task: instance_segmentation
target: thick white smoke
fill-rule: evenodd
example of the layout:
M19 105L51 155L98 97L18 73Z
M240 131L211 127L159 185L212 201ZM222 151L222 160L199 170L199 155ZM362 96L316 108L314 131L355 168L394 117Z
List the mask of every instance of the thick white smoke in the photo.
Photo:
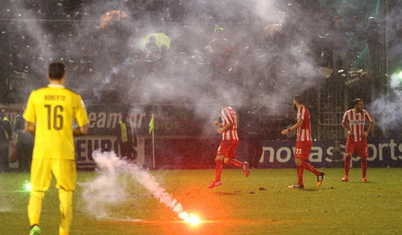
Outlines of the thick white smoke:
M392 74L390 82L391 92L389 96L382 96L377 99L370 105L369 109L372 115L376 117L376 122L380 128L385 128L388 130L396 130L400 129L401 120L402 114L402 91L400 88L401 84L402 84L399 78L399 74Z
M97 168L99 175L96 179L80 184L83 188L82 199L86 206L86 212L98 218L110 217L110 210L115 206L125 202L128 198L127 192L128 182L134 180L143 186L160 202L169 208L181 218L185 220L189 215L183 209L182 205L162 187L159 184L149 171L135 164L130 164L125 160L120 158L113 152L106 152L94 151L93 157L97 165ZM122 177L128 180L120 180Z

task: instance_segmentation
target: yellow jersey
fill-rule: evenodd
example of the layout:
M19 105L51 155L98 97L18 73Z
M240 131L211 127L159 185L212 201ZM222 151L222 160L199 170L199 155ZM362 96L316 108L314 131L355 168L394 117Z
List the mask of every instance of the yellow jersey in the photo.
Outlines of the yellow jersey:
M84 103L80 95L73 92L60 85L54 85L50 84L48 87L42 88L31 92L23 117L28 122L36 124L35 133L35 141L33 155L33 159L42 158L49 158L66 159L75 160L75 151L73 137L73 126L74 118L78 126L83 126L89 123Z

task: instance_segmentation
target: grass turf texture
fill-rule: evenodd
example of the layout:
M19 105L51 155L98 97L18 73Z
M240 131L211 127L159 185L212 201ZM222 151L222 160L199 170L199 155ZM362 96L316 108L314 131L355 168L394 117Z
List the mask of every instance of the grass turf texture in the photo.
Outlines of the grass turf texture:
M368 183L362 183L360 169L351 169L349 182L340 182L343 175L343 169L325 169L326 176L323 184L320 188L316 188L316 176L305 171L305 189L288 189L287 186L296 182L296 169L265 169L251 170L250 178L245 178L241 170L224 169L222 177L222 186L212 189L206 189L214 176L214 170L183 170L171 171L165 170L151 171L161 185L183 205L184 209L197 214L204 222L195 227L181 222L173 212L153 198L150 193L134 181L129 184L130 195L128 201L113 208L109 218L98 220L86 213L80 196L83 189L79 185L74 196L74 217L70 235L95 235L102 234L115 235L138 234L260 234L400 234L402 230L401 216L402 202L402 169L368 168ZM0 174L0 235L30 234L27 216L27 206L29 195L23 188L24 182L30 175L22 173ZM41 221L42 235L57 234L59 217L57 192L53 183L44 200ZM93 172L78 172L78 182L85 182L93 179L97 175ZM142 221L134 221L129 219L137 219Z

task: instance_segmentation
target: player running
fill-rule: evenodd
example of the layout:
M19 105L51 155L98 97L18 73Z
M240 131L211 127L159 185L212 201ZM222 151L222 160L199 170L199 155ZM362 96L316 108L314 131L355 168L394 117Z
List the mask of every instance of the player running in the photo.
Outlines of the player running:
M348 134L346 146L346 154L344 164L345 175L342 179L343 182L347 182L349 179L349 173L351 158L356 148L359 156L361 160L362 180L363 182L367 182L366 174L367 170L367 164L368 150L367 137L374 127L375 125L375 120L367 111L363 109L364 105L361 99L358 98L353 101L354 108L349 110L345 112L342 122L342 126ZM370 124L369 128L365 132L365 123L367 120Z
M66 77L65 72L65 66L61 63L52 63L49 67L49 76L50 83L47 87L36 90L31 93L23 116L25 120L25 131L35 135L35 140L31 170L31 182L32 188L28 208L28 215L31 228L30 235L39 235L41 231L39 227L40 217L43 198L50 185L53 175L56 180L56 186L59 190L60 210L60 216L59 235L68 235L72 218L73 205L72 207L73 191L75 190L76 178L75 151L74 147L73 136L85 135L88 131L88 120L86 111L81 96L69 90L64 87ZM74 118L78 126L73 129L73 120Z
M218 128L217 132L222 135L222 140L219 146L215 160L216 162L216 173L215 180L207 188L213 188L221 185L221 180L220 180L223 164L232 165L242 168L246 177L250 176L249 175L249 164L246 162L243 163L235 159L236 155L236 151L239 144L239 140L237 132L237 115L235 110L231 107L227 107L222 109L221 114L222 124L215 120L214 125Z
M298 183L294 185L289 186L288 188L297 188L304 189L303 178L304 168L317 176L317 187L321 186L324 178L324 172L320 172L314 168L311 164L307 162L309 159L309 155L311 150L312 144L311 131L310 114L308 109L303 105L304 101L303 97L299 95L296 95L293 100L294 107L298 110L297 115L297 123L291 127L282 131L281 134L284 135L294 130L297 130L297 137L295 151L295 162L297 167L297 171Z

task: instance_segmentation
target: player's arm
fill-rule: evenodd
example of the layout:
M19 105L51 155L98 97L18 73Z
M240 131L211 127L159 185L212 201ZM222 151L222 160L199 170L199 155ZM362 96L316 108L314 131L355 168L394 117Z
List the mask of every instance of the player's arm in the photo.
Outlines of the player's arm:
M370 133L374 127L376 123L375 122L374 118L372 118L372 122L371 120L370 125L366 132L364 134L366 138Z
M35 124L27 121L25 121L24 127L24 131L29 133L33 135L35 135L35 132L36 128Z
M214 121L214 126L219 127L223 127L223 124L221 123L218 122L220 121Z
M218 129L218 134L221 134L225 131L229 129L233 126L233 123L229 123L223 127Z
M79 136L86 135L88 132L88 124L78 127L76 127L73 131L73 136Z
M285 135L292 131L297 129L298 128L302 126L304 120L301 117L296 124L295 124L291 127L287 129L282 130L281 134L284 135Z
M345 130L348 135L349 136L353 135L351 131L350 130L349 125L349 121L348 117L347 112L345 112L342 119L342 128Z
M349 128L348 125L348 123L342 122L342 126L345 131L346 131L348 135L352 135L352 133Z
M76 104L75 117L74 117L77 123L78 127L77 126L74 130L73 128L73 136L79 136L86 135L88 132L88 126L89 122L85 107L85 105L81 97L81 96L78 95L76 100L77 102Z

